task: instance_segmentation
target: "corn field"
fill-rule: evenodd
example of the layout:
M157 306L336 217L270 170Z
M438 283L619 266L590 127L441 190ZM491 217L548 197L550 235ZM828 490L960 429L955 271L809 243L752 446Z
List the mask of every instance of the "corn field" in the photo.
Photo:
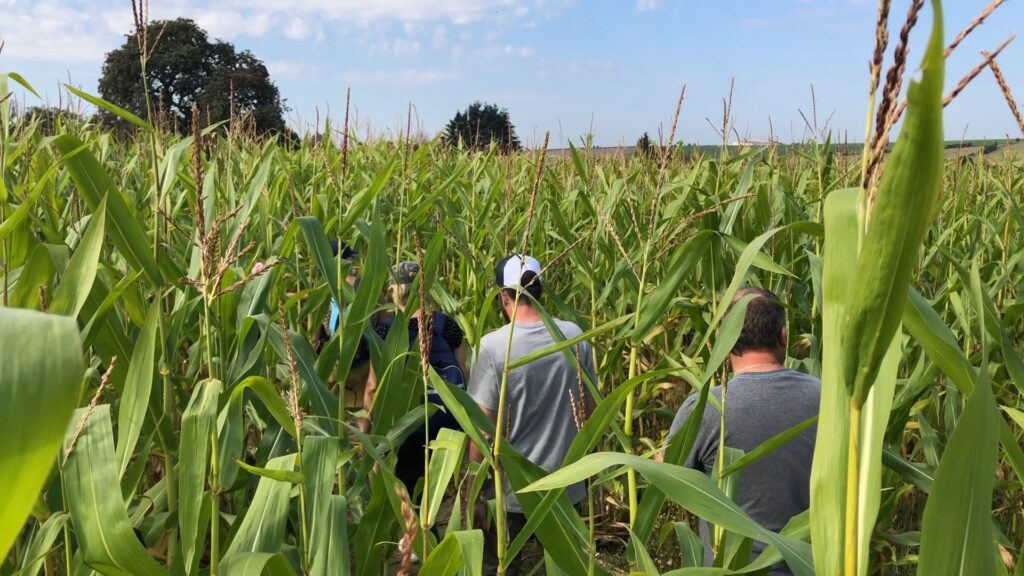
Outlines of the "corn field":
M0 240L2 247L0 338L0 574L232 575L237 574L481 574L483 536L464 500L481 492L486 471L500 465L531 521L522 535L503 545L504 563L530 555L537 574L762 574L783 558L796 574L1024 574L1024 361L1019 350L1024 337L1024 164L1018 157L943 160L943 27L938 3L920 80L911 83L901 133L878 178L864 178L867 157L824 142L682 155L667 146L648 156L599 156L586 146L554 159L540 149L523 153L471 152L433 142L359 140L344 127L294 145L254 138L228 125L213 125L181 138L86 94L76 93L133 124L134 138L119 138L93 123L68 120L48 131L37 121L14 122L7 102L0 103ZM500 325L492 266L524 244L545 266L544 316L574 320L594 345L597 380L586 383L598 402L559 469L548 475L506 445L496 460L490 437L501 434L467 395L424 368L400 329L382 340L369 329L375 315L394 307L381 297L395 263L409 259L422 263L409 314L422 304L458 320L471 352L484 333ZM695 427L663 440L675 411L692 392L708 403L708 389L727 377L725 361L742 325L743 304L726 313L736 291L748 283L770 288L787 304L789 366L823 378L820 415L747 454L733 454L722 474L712 478L680 466L694 440ZM729 497L745 467L814 423L818 426L810 508L777 534L753 522ZM464 431L444 430L425 454L423 487L408 495L394 475L397 447L431 413L418 400L428 385L435 388ZM365 334L379 382L370 431L360 430L359 388L366 377L352 361ZM698 516L723 530L713 567L699 567ZM340 304L340 327L317 352L312 341L333 300ZM582 513L571 507L563 488L585 479L591 491ZM330 240L345 242L358 252L352 261L333 257ZM565 339L541 354L568 354L576 341ZM485 454L481 465L463 457L471 442ZM23 78L0 75L0 97ZM753 540L770 545L761 558L748 558Z

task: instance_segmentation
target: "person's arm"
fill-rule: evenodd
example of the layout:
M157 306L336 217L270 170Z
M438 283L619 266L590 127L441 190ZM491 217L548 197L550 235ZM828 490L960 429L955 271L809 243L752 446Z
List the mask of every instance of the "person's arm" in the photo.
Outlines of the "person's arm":
M464 344L462 344L454 349L453 352L458 366L463 375L464 379L468 381L468 372L466 366L466 352Z
M377 380L374 369L371 363L363 396L363 405L364 409L367 413L366 417L360 419L358 425L363 433L369 433L371 425L370 411L371 412L377 387Z

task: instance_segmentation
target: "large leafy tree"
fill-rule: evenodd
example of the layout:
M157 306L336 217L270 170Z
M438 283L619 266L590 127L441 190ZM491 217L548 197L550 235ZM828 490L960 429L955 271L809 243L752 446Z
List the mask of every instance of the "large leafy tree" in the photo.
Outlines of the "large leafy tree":
M146 81L153 107L170 116L182 130L187 130L191 122L193 104L197 104L202 124L228 119L233 111L236 117L249 116L258 132L285 131L284 114L285 107L278 90L271 80L265 64L248 51L237 52L232 44L218 40L210 41L206 32L190 19L180 18L175 20L155 21L149 24L146 70ZM99 84L99 91L103 98L142 116L147 114L140 58L140 47L136 34L129 34L122 46L107 54Z
M478 101L473 103L464 111L459 111L447 124L444 133L444 140L453 145L462 145L468 148L480 150L488 148L493 141L503 153L520 149L521 145L510 119L508 111L493 104L486 104Z

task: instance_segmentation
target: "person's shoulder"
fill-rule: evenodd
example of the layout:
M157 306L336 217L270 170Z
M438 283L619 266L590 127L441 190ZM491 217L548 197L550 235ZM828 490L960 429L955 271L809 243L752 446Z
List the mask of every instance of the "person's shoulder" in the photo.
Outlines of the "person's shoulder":
M565 338L572 338L578 336L583 333L582 328L574 322L568 320L564 320L556 318L552 318L555 324L562 333Z
M692 410L696 405L700 398L702 390L696 388L683 402L681 408ZM720 401L721 397L721 386L713 386L709 391L709 400L707 404L709 407L713 408L714 406L710 400L710 396L713 396Z
M816 376L803 372L792 369L790 369L787 374L787 378L804 385L813 386L821 387L821 380Z
M509 335L509 324L504 325L483 335L480 340L479 346L481 350L503 348L507 343Z
M813 375L794 370L790 370L786 376L787 382L787 386L791 389L795 389L809 395L820 396L821 388L822 384L820 379Z

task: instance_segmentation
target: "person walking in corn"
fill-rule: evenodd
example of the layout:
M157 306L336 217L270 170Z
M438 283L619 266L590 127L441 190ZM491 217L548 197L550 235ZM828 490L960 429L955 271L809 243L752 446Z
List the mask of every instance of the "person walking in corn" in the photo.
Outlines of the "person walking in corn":
M732 305L748 294L755 295L748 304L741 333L730 354L733 377L728 381L725 404L724 446L740 449L748 453L770 438L817 415L822 384L818 378L786 368L787 346L786 312L778 297L764 288L749 287L736 292ZM789 441L740 471L739 482L735 500L744 511L764 527L777 532L793 517L809 508L811 467L817 426L811 426ZM709 401L702 415L695 443L683 465L712 476L716 473L719 454L721 420L719 411ZM682 429L693 412L699 395L695 394L685 400L673 420L666 443ZM712 559L712 538L707 522L700 520L701 538L704 544L704 564L710 566ZM783 561L771 567L771 575L793 574ZM765 544L754 541L752 548L754 558L764 550ZM715 387L709 392L721 403L722 387Z
M398 450L395 474L404 484L410 497L415 497L415 488L424 471L423 447L435 439L440 428L460 429L456 420L445 407L439 394L431 388L425 400L439 407L429 419L427 428L420 426L414 430ZM460 388L465 388L465 351L463 331L455 320L442 312L438 311L433 313L428 321L431 336L429 355L430 364L443 380ZM392 269L393 280L388 290L391 299L399 310L406 310L413 282L420 272L420 267L416 262L404 261ZM371 366L363 398L363 405L370 415L359 423L364 432L369 432L372 409L378 386L377 376ZM420 330L419 321L424 314L422 305L408 316L409 349L417 352ZM386 339L395 321L395 315L381 320L375 326L375 331L382 340Z
M595 381L590 344L584 340L574 351L577 355L573 362L562 353L554 353L508 371L506 388L505 441L532 462L550 472L560 467L568 449L587 415L593 411L593 400L583 381L581 369ZM542 268L535 258L522 255L512 255L500 261L495 269L499 303L509 323L482 337L467 392L493 422L497 420L502 378L507 361L512 361L552 345L559 340L578 336L583 332L576 323L557 319L552 320L562 336L558 338L545 324L535 302L541 302L545 287L541 277ZM526 517L522 507L506 481L508 538L513 540L526 524ZM497 537L492 527L485 532L484 573L494 573L497 567ZM586 498L585 484L579 483L567 488L567 495L575 506ZM471 443L470 457L479 462L482 456Z

